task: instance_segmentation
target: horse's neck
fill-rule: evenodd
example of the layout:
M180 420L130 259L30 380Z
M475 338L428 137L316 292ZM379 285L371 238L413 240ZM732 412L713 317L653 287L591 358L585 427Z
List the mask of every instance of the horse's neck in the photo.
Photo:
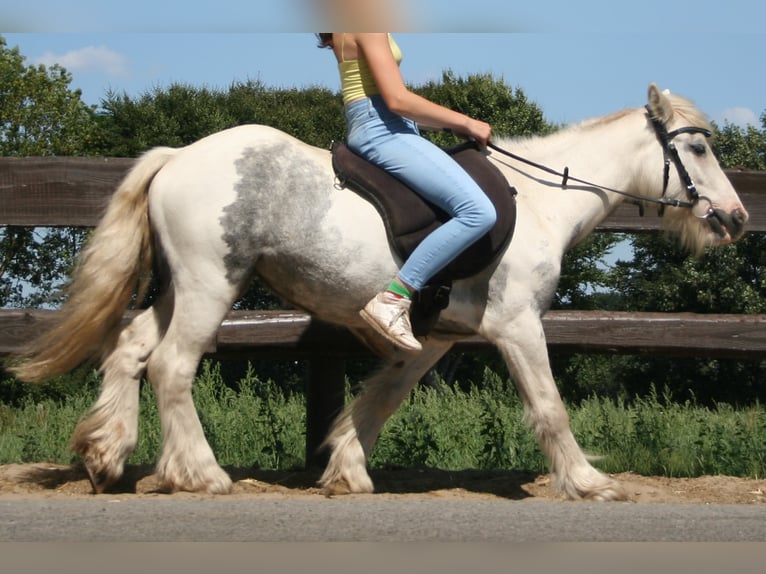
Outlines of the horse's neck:
M653 147L642 122L635 114L625 114L618 118L593 122L589 124L566 129L549 136L507 142L508 150L534 162L560 172L568 168L570 177L581 179L605 188L641 193L646 170L641 168L647 161ZM514 161L513 166L518 172L506 171L511 183L532 196L532 202L555 217L561 226L572 230L571 236L565 239L566 247L573 245L591 232L618 205L626 198L622 195L604 191L570 180L566 188L562 187L562 178ZM661 151L657 145L658 162L662 161ZM658 163L658 173L662 166ZM536 203L535 196L541 198Z

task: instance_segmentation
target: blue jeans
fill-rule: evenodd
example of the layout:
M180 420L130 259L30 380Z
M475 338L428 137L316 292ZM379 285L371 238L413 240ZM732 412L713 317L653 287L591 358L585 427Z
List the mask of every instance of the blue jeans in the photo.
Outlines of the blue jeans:
M425 238L404 263L398 275L401 280L416 290L420 290L429 280L493 227L496 217L494 206L475 182L447 153L421 136L415 123L390 111L379 95L354 101L344 107L347 124L347 144L350 149L404 182L425 199L445 211L451 218Z

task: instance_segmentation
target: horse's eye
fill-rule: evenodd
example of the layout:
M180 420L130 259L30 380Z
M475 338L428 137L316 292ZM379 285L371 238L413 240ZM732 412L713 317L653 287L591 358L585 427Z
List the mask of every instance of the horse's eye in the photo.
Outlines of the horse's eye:
M694 154L698 156L704 156L706 153L707 149L705 145L701 143L692 143L689 147Z

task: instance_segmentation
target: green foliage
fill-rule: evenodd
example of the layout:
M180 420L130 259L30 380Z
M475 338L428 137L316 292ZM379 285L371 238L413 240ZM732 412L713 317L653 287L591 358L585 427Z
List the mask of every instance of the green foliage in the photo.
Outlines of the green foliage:
M477 391L469 392L469 398L457 387L439 386L438 388L420 387L415 390L406 408L399 411L391 418L375 449L371 464L381 463L412 467L432 467L448 469L463 468L478 468L483 467L481 457L483 451L480 421L482 417L482 410ZM437 402L443 406L444 410L431 408Z
M699 313L763 313L766 309L766 244L763 237L751 235L734 244L708 251L704 256L696 259L690 257L675 244L647 235L636 237L633 241L634 257L632 261L617 263L612 279L614 287L622 294L625 310L664 311L685 311Z
M232 126L231 119L219 108L217 94L205 88L199 89L183 84L173 84L168 89L156 88L134 100L125 94L119 95L110 91L102 102L102 109L99 113L98 121L103 140L100 151L103 156L135 157L153 147L160 146L182 147L212 133Z
M573 409L572 429L583 449L603 457L598 466L607 472L631 471L638 474L677 477L689 477L705 475L720 475L763 477L766 454L764 447L766 436L766 414L758 403L739 411L728 405L703 407L690 400L680 403L675 401L667 389L661 398L653 388L647 396L639 398L631 404L620 401L615 403L595 398L584 400L579 409Z
M538 446L533 434L524 421L522 404L510 380L502 377L489 369L485 369L484 377L479 386L472 388L473 394L478 394L482 415L480 419L482 442L482 467L488 469L500 468L511 469L523 469L544 472L546 468L545 460Z
M82 413L86 411L97 396L85 389L78 392L73 392L59 400L48 398L37 400L28 397L16 407L0 402L0 459L4 464L26 462L54 462L68 464L75 462L75 455L68 450L69 439L76 423Z
M766 312L766 237L750 235L735 244L711 250L699 258L691 258L674 243L653 235L638 235L633 238L633 260L616 263L611 278L613 288L619 295L620 309L629 311L752 314ZM687 397L692 391L700 403L710 406L717 403L747 404L766 399L766 362L708 358L688 359L636 356L607 359L613 362L609 369L610 396L624 396L646 392L650 383L670 388L675 396ZM581 370L575 374L568 372L568 381L574 377L584 380L597 378ZM606 359L578 360L578 366L598 364L603 365ZM587 384L581 384L582 391L587 389Z
M714 126L715 131L714 150L722 166L733 168L740 168L754 170L766 170L766 111L761 117L763 129L759 130L751 125L744 128L727 123L722 127Z
M0 404L4 404L12 408L19 408L28 403L38 403L49 399L55 402L64 401L68 396L86 393L95 393L99 388L101 381L101 377L98 371L88 366L83 366L67 374L55 377L39 384L27 384L12 378L4 380L0 379Z
M251 102L254 107L251 121L271 126L284 131L311 145L328 149L332 141L345 139L345 122L340 95L323 88L316 87L283 89L267 88L259 84L248 83L232 87L231 97Z
M10 226L12 227L0 227L0 307L54 307L61 303L63 287L87 236L86 232L81 229L71 228L35 228Z
M441 82L431 81L423 85L411 87L412 91L430 100L491 124L495 135L504 136L520 136L541 135L552 132L553 127L545 121L542 110L534 103L529 101L521 88L514 89L506 84L503 79L495 79L491 74L470 74L465 78L457 77L451 70L443 71ZM447 146L455 144L455 138L441 133L425 134L437 144Z
M271 381L262 381L252 371L248 371L236 390L225 384L218 369L206 362L194 388L194 398L206 436L220 463L271 469L287 469L303 464L304 456L306 424L305 417L305 401L301 395L285 393Z
M342 106L339 96L324 88L278 89L265 86L259 82L248 81L243 83L233 83L227 91L216 90L175 83L166 88L157 88L134 99L125 94L107 93L97 120L103 137L100 152L104 155L134 157L155 146L183 147L213 133L236 126L255 123L272 126L319 147L328 147L332 141L343 137L343 121Z
M33 66L25 64L25 59L19 52L18 48L8 48L5 39L0 35L0 155L11 156L81 155L95 135L94 110L81 101L79 90L70 91L71 75L65 69L57 65L47 68L43 65Z
M561 396L566 400L575 402L590 396L608 397L613 400L627 400L636 394L642 394L649 387L642 384L637 388L631 385L631 381L627 376L629 366L636 362L642 365L643 358L637 359L630 356L618 356L595 354L578 354L552 354L551 359L552 368L555 374Z
M628 401L592 397L568 406L574 435L586 451L602 457L596 465L608 472L630 471L645 475L692 476L717 474L762 478L766 470L766 413L758 403L739 410L729 405L699 406L692 398L681 403L667 390L660 396L652 389L648 395ZM486 369L482 381L465 389L440 383L431 388L419 387L387 423L371 455L370 466L434 467L449 470L474 469L510 469L546 472L546 463L523 419L523 408L509 380ZM235 385L227 384L215 364L206 362L194 387L194 399L207 437L221 465L285 470L304 464L305 404L303 396L286 392L250 371ZM75 457L68 449L69 435L97 396L90 384L58 398L23 399L16 407L0 402L0 464L28 462L74 463ZM143 385L140 397L139 443L127 463L136 465L151 464L159 458L161 438L155 397L149 385Z
M598 233L590 236L565 254L562 264L562 269L558 287L552 305L553 309L604 309L604 297L599 295L605 289L611 286L610 271L603 263L604 258L614 246L624 239L623 235L612 233Z

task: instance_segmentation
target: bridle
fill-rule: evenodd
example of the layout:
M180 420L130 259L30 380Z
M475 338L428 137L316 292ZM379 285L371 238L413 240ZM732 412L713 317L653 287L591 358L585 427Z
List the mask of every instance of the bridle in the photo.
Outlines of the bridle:
M705 217L709 216L712 208L712 202L706 197L700 197L694 183L680 158L676 147L672 140L677 136L684 133L700 133L709 138L713 133L705 128L691 126L680 128L669 133L663 122L651 113L650 108L646 106L649 118L654 128L658 139L663 148L664 160L663 185L662 198L666 193L669 181L670 162L673 163L682 182L686 188L687 194L692 201L684 203L683 207L694 208L701 198L711 204Z
M715 214L711 200L705 196L700 196L692 179L685 167L672 140L677 136L686 133L699 133L708 137L712 137L712 132L705 128L692 126L684 127L668 132L664 122L652 114L649 106L645 106L652 125L663 150L664 162L662 195L658 198L645 196L611 188L597 184L571 176L567 166L562 173L512 153L490 142L488 147L502 154L548 173L562 178L561 189L566 189L568 182L572 181L602 190L616 193L638 201L640 210L643 216L642 202L660 204L660 214L665 206L671 206L691 209L696 217L707 220ZM688 201L665 197L668 188L670 167L671 162L674 165L680 178L686 189ZM701 216L694 212L701 201L706 201L709 205Z

